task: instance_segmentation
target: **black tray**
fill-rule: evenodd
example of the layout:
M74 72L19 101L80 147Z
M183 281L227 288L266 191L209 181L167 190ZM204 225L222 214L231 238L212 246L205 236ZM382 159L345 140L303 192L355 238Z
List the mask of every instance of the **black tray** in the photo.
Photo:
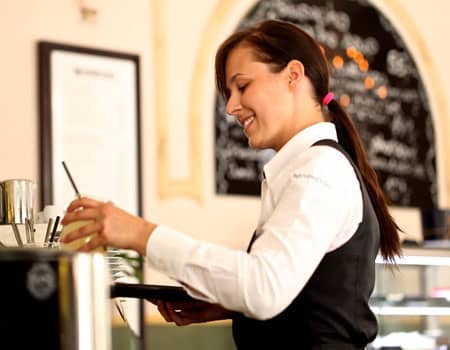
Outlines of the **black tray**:
M122 297L145 299L150 299L170 301L191 301L195 299L188 295L186 291L182 287L161 285L145 284L116 283L110 287L111 288L110 292L111 298Z

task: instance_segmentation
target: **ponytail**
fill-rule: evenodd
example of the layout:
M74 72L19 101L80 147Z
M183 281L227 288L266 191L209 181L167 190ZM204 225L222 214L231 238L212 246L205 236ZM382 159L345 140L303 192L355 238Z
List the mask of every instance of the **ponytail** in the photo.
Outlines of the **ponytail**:
M360 171L368 192L378 219L380 230L380 248L383 259L388 262L393 262L395 257L401 255L401 245L398 233L401 230L392 217L388 210L388 203L384 193L379 183L377 175L375 171L369 163L368 158L361 139L356 128L351 120L337 101L333 99L327 104L332 120L336 127L339 144L344 148Z

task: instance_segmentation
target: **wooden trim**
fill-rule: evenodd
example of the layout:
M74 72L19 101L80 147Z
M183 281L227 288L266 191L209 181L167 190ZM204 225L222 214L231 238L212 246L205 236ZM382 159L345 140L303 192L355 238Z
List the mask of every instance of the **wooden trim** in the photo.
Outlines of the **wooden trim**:
M203 157L204 142L203 127L203 120L207 117L203 115L205 96L208 96L213 85L207 82L209 63L215 52L217 40L226 20L229 19L228 15L239 2L238 0L221 0L211 14L203 31L203 35L200 40L199 49L195 61L189 99L188 121L189 129L189 157L191 161L190 174L187 180L179 180L172 177L169 171L169 156L168 152L169 128L168 124L169 110L168 58L167 37L167 6L164 0L155 0L152 5L153 18L154 56L155 108L157 139L157 175L158 193L161 199L177 196L185 196L201 202L204 196L202 188L204 172Z

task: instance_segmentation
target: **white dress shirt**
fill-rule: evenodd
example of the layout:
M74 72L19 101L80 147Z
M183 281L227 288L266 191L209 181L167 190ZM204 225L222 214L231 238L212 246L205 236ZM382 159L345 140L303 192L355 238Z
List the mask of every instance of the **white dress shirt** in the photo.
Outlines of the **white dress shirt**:
M241 312L248 317L261 320L271 318L283 311L301 291L325 254L341 246L352 237L362 219L362 196L360 186L354 170L343 154L329 146L310 146L320 139L337 139L334 123L323 122L304 129L292 138L264 167L265 179L262 184L262 196L261 211L256 230L258 237L249 253L194 239L188 235L163 225L157 226L147 243L147 257L149 265L181 283L193 297L213 303L217 303L228 309ZM236 212L236 221L241 213Z

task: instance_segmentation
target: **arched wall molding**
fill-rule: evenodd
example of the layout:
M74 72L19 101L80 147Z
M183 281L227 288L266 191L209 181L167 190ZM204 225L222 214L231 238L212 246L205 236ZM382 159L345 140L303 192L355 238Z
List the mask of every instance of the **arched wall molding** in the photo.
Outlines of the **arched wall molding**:
M201 202L204 196L202 187L204 173L203 158L204 140L202 127L205 116L203 106L206 96L214 96L206 89L211 89L211 84L207 84L208 61L213 57L218 41L232 19L230 14L235 14L238 7L242 8L242 16L256 1L250 1L243 7L243 1L235 0L219 0L209 18L201 39L195 63L190 92L188 117L189 133L189 152L191 163L191 172L187 180L179 180L171 177L169 170L168 140L169 136L168 119L169 113L169 95L167 58L166 15L166 5L164 0L153 0L152 15L155 57L154 61L155 90L155 111L157 126L157 155L158 159L157 180L159 197L163 199L171 197L181 196L188 197ZM401 32L418 65L423 77L433 113L436 135L437 168L439 188L438 198L440 206L448 206L450 195L450 154L445 151L450 150L450 140L443 135L450 135L450 118L442 88L436 69L418 30L400 3L396 0L380 0L372 3L393 22L397 30Z
M165 0L153 0L152 15L154 42L154 61L155 91L155 111L157 127L157 175L158 193L161 199L180 196L188 197L201 202L204 197L202 189L204 172L203 159L204 146L203 137L203 107L205 96L215 96L206 90L213 86L207 83L208 62L214 54L216 44L228 15L241 0L223 0L219 1L208 20L203 32L195 62L189 100L188 123L189 157L191 161L190 172L187 180L180 180L173 178L169 172L169 154L168 150L169 134L168 120L169 112L169 99L167 42L166 29L167 8Z

